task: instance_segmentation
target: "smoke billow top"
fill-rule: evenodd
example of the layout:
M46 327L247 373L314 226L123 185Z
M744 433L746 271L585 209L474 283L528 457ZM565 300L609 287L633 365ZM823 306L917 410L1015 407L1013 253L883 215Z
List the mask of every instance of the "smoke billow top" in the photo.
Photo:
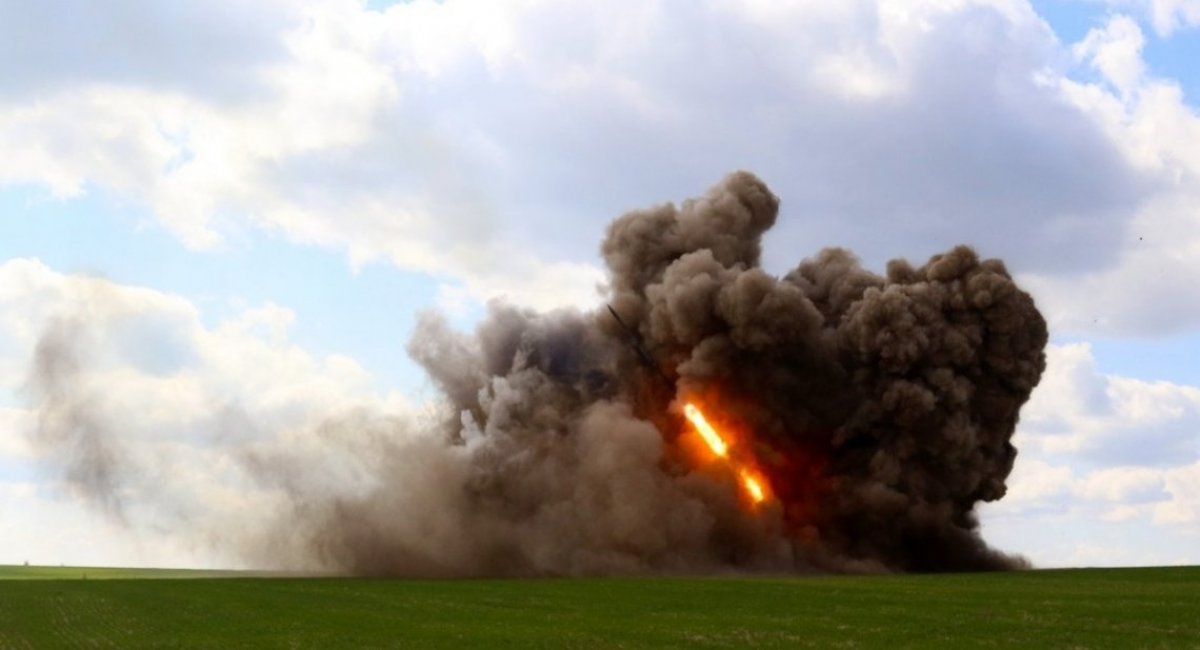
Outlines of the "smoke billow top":
M286 506L256 518L254 535L238 537L238 552L259 563L372 575L559 575L664 572L769 571L927 571L1001 569L1024 563L987 547L978 534L974 506L1003 497L1017 451L1010 442L1020 410L1044 370L1045 321L999 260L980 260L969 247L957 247L917 267L895 259L882 277L865 270L848 250L826 248L779 279L760 269L760 238L775 222L780 202L758 178L735 172L699 199L627 213L610 224L601 249L609 271L608 310L537 313L494 302L472 337L453 331L437 313L423 315L408 351L427 371L446 402L437 425L413 435L412 424L366 411L330 419L317 435L342 441L357 463L355 488L338 488L320 454L249 447L238 452L247 474L286 496ZM65 399L62 366L42 359L33 383L43 397L45 440L68 440L74 450L72 473L83 488L109 487L122 464L109 456L121 448L75 430L88 421L75 400ZM759 504L749 503L731 466L705 454L681 412L684 402L696 403L730 440L737 458L763 478L770 496ZM80 464L95 455L105 466L90 472ZM53 354L44 339L38 357Z

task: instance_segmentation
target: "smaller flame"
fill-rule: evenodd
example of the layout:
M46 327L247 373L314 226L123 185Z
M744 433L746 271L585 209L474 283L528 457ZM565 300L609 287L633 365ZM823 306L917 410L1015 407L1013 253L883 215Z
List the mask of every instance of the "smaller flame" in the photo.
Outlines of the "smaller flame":
M724 457L728 454L728 447L726 443L715 430L707 421L702 413L692 403L686 403L684 410L686 416L709 447L717 456Z
M741 470L740 477L744 487L754 503L761 503L765 498L765 492L760 482L747 470Z

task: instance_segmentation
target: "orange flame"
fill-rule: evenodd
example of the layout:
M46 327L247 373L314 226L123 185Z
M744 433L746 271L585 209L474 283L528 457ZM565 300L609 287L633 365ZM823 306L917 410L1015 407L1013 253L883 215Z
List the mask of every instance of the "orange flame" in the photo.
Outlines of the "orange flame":
M728 459L729 455L729 445L708 421L698 407L691 403L686 403L684 407L685 415L712 452L719 457ZM762 481L749 469L740 465L735 459L729 459L730 463L737 471L743 487L753 503L757 504L763 502L766 498L766 492Z
M761 483L747 470L743 469L740 473L743 485L754 503L761 503L765 498L765 493Z
M717 456L725 457L728 451L728 447L726 443L708 422L698 408L690 403L686 403L684 410L686 416L709 447Z

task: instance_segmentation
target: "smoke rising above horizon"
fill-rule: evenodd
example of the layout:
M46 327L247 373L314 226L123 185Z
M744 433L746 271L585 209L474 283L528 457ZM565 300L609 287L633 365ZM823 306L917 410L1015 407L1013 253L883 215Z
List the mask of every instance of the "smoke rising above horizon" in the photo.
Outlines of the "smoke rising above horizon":
M895 259L882 277L862 268L852 253L832 247L802 261L781 278L760 268L761 240L779 215L779 199L754 175L739 171L694 200L631 211L610 224L601 248L609 272L606 299L625 326L604 308L540 313L494 301L472 335L456 332L435 312L422 314L408 350L440 391L440 403L428 421L363 409L331 414L299 443L297 435L244 439L224 429L250 425L219 417L208 436L226 451L246 483L272 495L269 508L191 525L201 539L263 568L312 569L364 575L572 575L659 572L786 571L923 571L1001 569L1024 562L993 550L979 537L974 507L1003 497L1017 451L1010 442L1020 410L1045 368L1046 325L1030 297L1016 286L1002 264L959 246L917 267ZM131 499L121 482L151 470L123 452L118 423L73 390L87 339L59 326L43 333L28 384L41 414L36 440L61 455L69 485L118 518ZM730 467L703 458L681 412L693 400L732 440L737 456L764 477L771 497L761 505L748 504ZM147 492L140 510L177 513L179 508Z

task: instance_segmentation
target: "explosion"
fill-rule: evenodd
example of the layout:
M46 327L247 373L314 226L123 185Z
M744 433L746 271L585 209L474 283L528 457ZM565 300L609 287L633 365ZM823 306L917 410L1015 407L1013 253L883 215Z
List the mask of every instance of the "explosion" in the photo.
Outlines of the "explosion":
M709 423L699 408L688 402L684 407L685 415L711 451L718 457L725 458L728 454L729 447L725 440ZM760 480L747 467L738 467L737 474L742 484L754 504L762 503L766 497L765 491Z
M501 546L522 573L586 573L711 570L725 566L753 570L954 570L1006 568L1023 562L988 548L978 535L974 506L1002 497L1017 452L1010 442L1020 409L1044 370L1045 323L1029 296L1016 287L1003 264L960 246L917 267L894 259L883 278L866 270L844 249L826 249L779 279L759 268L761 237L777 219L779 201L758 178L744 172L731 175L701 198L628 213L611 224L601 250L609 270L609 312L538 314L495 304L473 339L450 334L436 317L428 317L409 348L453 401L444 435L473 449L464 486L472 519L484 510L489 529L519 527ZM700 463L688 451L687 431L694 430L717 461Z
M325 446L230 449L246 474L286 504L237 528L237 551L255 565L310 568L364 575L553 575L741 571L928 571L1002 569L1024 563L989 548L978 534L975 504L1002 498L1017 451L1010 442L1020 410L1045 368L1046 325L1030 297L1015 285L1003 264L961 245L918 266L894 259L882 277L864 269L846 249L825 249L778 278L760 268L761 237L776 221L780 202L758 178L743 171L730 175L701 198L630 212L611 223L601 248L608 269L607 310L539 313L494 302L472 337L454 332L437 313L423 314L408 349L441 392L437 423L418 425L373 412L330 418L316 433ZM120 429L71 393L73 365L59 363L70 340L58 336L40 345L31 384L41 403L39 440L121 451L100 438ZM102 482L78 482L82 489L119 490L120 476L110 472ZM93 454L75 455L71 471L86 477ZM227 527L212 536L226 544L235 535ZM106 467L129 468L129 458L114 458Z

